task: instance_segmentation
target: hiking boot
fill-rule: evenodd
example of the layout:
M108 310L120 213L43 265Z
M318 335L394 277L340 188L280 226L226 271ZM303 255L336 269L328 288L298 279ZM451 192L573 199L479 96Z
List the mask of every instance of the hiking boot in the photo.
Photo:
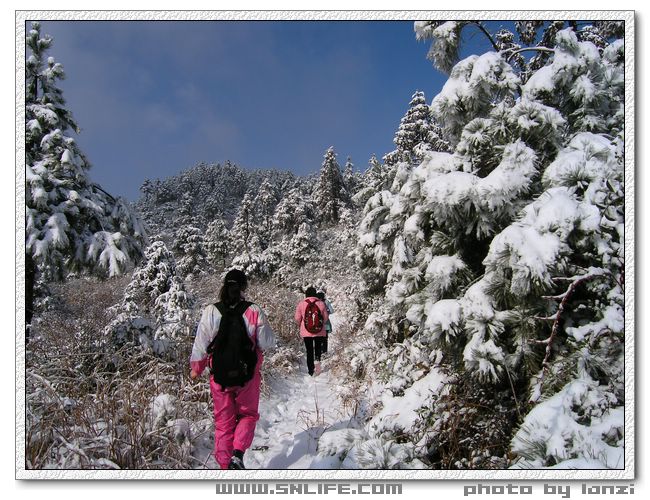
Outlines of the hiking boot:
M245 467L242 459L236 456L233 456L230 461L228 468L230 470L241 470L245 469Z

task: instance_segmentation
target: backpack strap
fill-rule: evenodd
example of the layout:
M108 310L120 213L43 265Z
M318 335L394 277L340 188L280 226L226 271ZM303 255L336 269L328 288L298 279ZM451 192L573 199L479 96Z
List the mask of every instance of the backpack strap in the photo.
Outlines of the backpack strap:
M227 306L222 302L215 303L214 305L219 311L222 316L230 312L236 312L241 316L253 303L242 300L236 304L234 308Z
M242 300L236 305L234 309L239 315L243 315L244 313L252 304L251 302L244 301Z

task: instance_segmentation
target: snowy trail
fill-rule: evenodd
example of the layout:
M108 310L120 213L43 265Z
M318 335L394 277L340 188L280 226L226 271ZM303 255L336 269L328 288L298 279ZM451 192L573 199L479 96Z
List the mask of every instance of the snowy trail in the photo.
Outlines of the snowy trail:
M270 399L261 402L260 409L261 416L251 450L247 454L247 467L259 469L294 469L329 468L317 454L318 440L325 430L335 425L345 424L348 419L338 411L339 403L334 390L336 382L331 378L326 359L323 363L323 374L312 378L307 373L301 373L284 383L282 391L277 391L279 384L274 384L274 392Z
M323 469L338 468L341 462L335 457L318 457L318 440L324 432L349 427L353 416L343 411L336 392L339 382L331 371L332 357L332 348L336 346L336 335L337 327L343 319L332 313L331 319L335 333L329 339L329 352L321 362L322 372L319 376L310 377L307 372L305 358L301 360L300 372L285 379L267 381L271 389L270 397L262 397L259 410L260 416L251 448L245 454L245 466L250 469ZM212 444L205 440L202 449L196 450L195 457L204 457L202 461L209 468L217 468L214 458L209 456L212 452Z

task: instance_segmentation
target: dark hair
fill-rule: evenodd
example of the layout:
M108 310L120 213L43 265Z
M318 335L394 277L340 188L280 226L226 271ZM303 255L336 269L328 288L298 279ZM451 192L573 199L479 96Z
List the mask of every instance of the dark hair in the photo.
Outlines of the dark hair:
M241 292L245 291L247 287L247 279L245 273L238 269L233 269L228 272L224 278L224 283L220 292L220 301L229 306L237 304L241 299Z
M311 286L306 289L305 294L306 297L317 297L316 289L312 286Z
M318 292L316 295L319 299L324 301L325 299L325 293L323 292Z

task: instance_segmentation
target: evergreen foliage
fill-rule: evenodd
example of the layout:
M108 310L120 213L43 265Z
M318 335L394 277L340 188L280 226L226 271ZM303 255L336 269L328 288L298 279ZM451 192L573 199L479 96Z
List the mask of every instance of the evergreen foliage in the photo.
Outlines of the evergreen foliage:
M273 232L273 215L278 201L277 196L273 187L269 181L265 179L259 188L253 202L255 221L261 248L265 249L270 245Z
M104 330L112 348L116 349L125 345L139 345L158 354L164 354L169 348L171 340L189 334L189 329L192 325L191 311L194 300L186 291L182 279L177 273L177 266L173 255L162 241L154 241L145 251L145 258L141 266L135 270L131 279L125 290L122 303L113 308L114 319Z
M289 189L276 206L272 222L275 238L280 237L286 234L294 234L302 224L314 220L315 216L314 209L310 201L310 197L306 191L305 186L301 183L296 183L293 187Z
M27 34L27 47L31 53L26 60L26 107L25 111L26 149L26 236L26 318L28 327L33 309L33 291L35 281L41 277L46 280L63 279L69 272L90 272L108 276L118 275L140 259L146 239L144 228L138 218L121 199L115 199L88 178L90 163L69 133L80 131L69 110L65 109L65 100L56 83L65 76L61 65L51 57L46 57L46 52L52 45L52 37L40 35L40 24L35 22Z
M185 224L190 224L204 231L215 218L222 218L227 227L231 226L246 192L258 192L262 185L266 185L265 189L270 193L271 199L266 199L265 204L286 194L283 187L297 181L294 173L275 170L247 170L227 161L223 164L219 163L211 164L201 163L178 174L164 179L145 180L141 188L143 195L135 204L154 233L174 232Z
M191 276L195 277L202 272L206 272L207 264L207 258L204 235L200 229L191 225L185 225L176 231L173 248L180 256L177 265L177 269L180 276Z
M221 267L225 268L226 260L229 254L229 232L222 217L217 216L213 221L209 223L206 230L204 243L207 258L211 265L216 268Z
M443 139L452 147L446 152L426 151L418 165L397 169L391 188L380 187L366 202L356 253L370 292L383 297L378 310L368 318L365 329L388 347L395 346L443 356L437 363L427 362L425 373L445 368L452 379L474 380L466 386L474 392L453 400L457 412L467 412L481 387L490 386L510 394L512 404L505 404L505 436L514 435L512 450L520 456L519 466L547 466L587 456L590 448L608 468L617 463L622 436L622 420L615 420L622 405L623 283L623 75L622 42L597 24L579 28L568 23L517 23L522 46L541 40L534 47L537 56L526 61L515 56L523 52L513 33L502 31L490 37L496 50L456 61L460 31L470 22L417 22L415 27L418 38L434 38L430 56L438 68L449 71L449 79L431 105L432 118L440 124ZM386 382L400 388L396 397L420 378L404 378L405 369L376 361L379 372L396 373ZM547 423L557 418L576 420L562 448L554 448L553 441L560 438ZM420 416L436 428L445 426L438 403L429 403ZM446 458L445 466L461 467L478 466L470 454L457 453ZM581 410L578 414L554 402L564 394L580 394ZM593 426L585 422L584 412L618 425L613 440L595 419ZM461 442L491 420L486 412L457 436ZM603 396L593 410L585 386ZM608 42L599 46L589 41L598 30ZM440 461L445 443L429 441ZM493 459L501 464L507 454L503 449Z
M256 223L253 211L253 198L251 193L246 193L242 201L232 226L230 234L231 236L232 252L237 255L245 255L248 259L254 253L260 250L259 239L255 231Z
M412 95L408 110L402 119L394 138L396 149L384 156L384 162L389 168L400 162L415 164L422 159L424 152L431 150L436 151L446 151L450 146L442 139L440 127L434 122L430 108L426 103L424 92L418 91Z
M319 179L314 194L313 198L318 220L322 223L335 223L340 220L341 210L350 203L350 196L348 192L333 148L330 147L325 153Z

